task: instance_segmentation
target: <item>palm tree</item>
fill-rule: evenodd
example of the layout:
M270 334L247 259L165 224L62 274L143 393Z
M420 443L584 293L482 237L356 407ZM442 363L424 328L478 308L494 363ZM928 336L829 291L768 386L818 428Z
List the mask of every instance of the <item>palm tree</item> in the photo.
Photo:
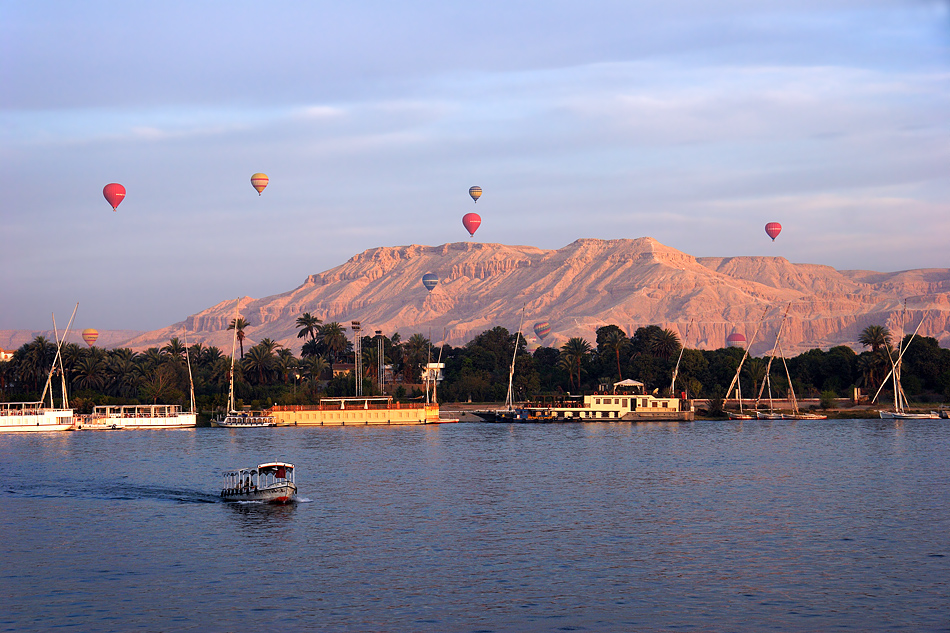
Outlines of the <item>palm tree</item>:
M627 345L627 337L621 330L612 330L606 334L603 343L603 348L604 352L610 353L616 357L616 361L618 373L618 378L622 381L622 373L620 363L620 356L621 352Z
M78 362L75 369L76 373L75 385L81 389L100 390L105 386L107 378L107 365L100 357L93 355L89 355Z
M296 326L300 329L297 335L297 338L309 337L311 341L315 341L319 328L323 321L315 317L310 312L306 312L296 319Z
M331 362L336 360L347 348L348 342L344 328L339 322L331 322L319 327L319 339L331 355Z
M654 356L668 360L679 351L681 345L677 334L668 328L655 333L650 342L650 351Z
M420 376L422 367L428 360L431 342L421 334L417 333L412 335L404 345L404 349L405 361L409 375L408 382L415 382Z
M242 359L241 363L246 371L256 373L258 378L258 384L265 385L272 370L273 370L275 358L272 352L265 345L257 344L248 351L247 357Z
M591 346L585 339L578 337L571 337L561 348L559 361L565 369L569 370L569 375L571 379L571 386L573 387L573 375L576 371L578 388L580 388L581 374L582 363L587 359L591 351Z
M316 356L307 360L302 366L315 384L320 378L330 366L326 358L322 356Z
M892 339L889 330L885 326L873 325L868 325L861 333L859 337L859 341L863 346L871 348L871 352L876 352L880 349L885 348L890 348Z
M761 381L765 379L766 364L762 359L754 358L750 358L744 367L746 375L753 381L752 392L754 394L758 392L758 387Z
M238 317L232 320L227 329L230 330L236 330L236 336L240 345L241 355L242 361L244 357L243 342L246 339L244 330L250 326L250 323L242 317Z
M163 347L161 351L165 353L168 357L178 363L184 364L186 348L179 338L175 337L170 339L169 343Z

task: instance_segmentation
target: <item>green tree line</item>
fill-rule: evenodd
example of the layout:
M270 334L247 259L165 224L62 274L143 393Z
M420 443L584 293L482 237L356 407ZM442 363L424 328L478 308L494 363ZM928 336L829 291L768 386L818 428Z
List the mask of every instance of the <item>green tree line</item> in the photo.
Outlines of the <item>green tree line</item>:
M499 402L506 398L511 361L515 356L514 395L520 400L589 392L626 377L639 380L658 393L668 393L675 364L681 359L675 391L693 398L722 398L745 351L738 347L713 350L682 349L676 332L653 325L639 328L630 336L614 324L598 328L594 342L575 336L559 347L540 347L529 354L525 339L500 326L484 331L463 346L436 348L423 334L382 336L384 363L390 367L396 382L385 390L400 399L421 397L419 384L426 364L440 357L445 366L444 380L439 387L439 401ZM190 363L199 410L222 410L227 404L232 359L216 347L196 344L187 347L175 337L164 346L145 350L85 348L69 342L62 349L63 368L72 405L84 413L97 404L188 403ZM234 375L236 399L257 408L278 404L314 404L320 397L354 395L356 378L351 374L332 376L333 364L354 363L353 346L342 323L323 323L307 312L297 319L300 355L267 338L240 352ZM842 345L826 351L814 349L786 360L797 397L849 397L854 386L872 395L885 379L897 354L890 332L882 326L870 326L861 333L862 353ZM950 352L930 337L907 338L901 375L905 392L920 403L950 400ZM41 336L15 350L12 360L0 363L0 397L5 401L38 400L56 353L56 345ZM377 376L380 337L368 336L362 338L363 394L380 394ZM754 397L766 377L767 357L752 357L744 363L741 378L744 397ZM784 365L774 362L769 380L774 396L783 398L788 388ZM248 321L238 318L230 324L243 348ZM886 399L892 391L886 386L881 397Z

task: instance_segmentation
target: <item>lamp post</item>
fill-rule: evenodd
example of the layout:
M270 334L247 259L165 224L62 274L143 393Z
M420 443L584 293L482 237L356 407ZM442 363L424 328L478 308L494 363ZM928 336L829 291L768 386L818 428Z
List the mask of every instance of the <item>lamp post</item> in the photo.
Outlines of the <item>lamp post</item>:
M385 375L384 346L384 341L381 330L376 330L375 333L378 339L378 383L381 395L385 393Z
M361 325L359 321L351 321L351 327L354 332L355 373L356 393L357 397L362 396L362 379L361 337L360 333L361 329Z

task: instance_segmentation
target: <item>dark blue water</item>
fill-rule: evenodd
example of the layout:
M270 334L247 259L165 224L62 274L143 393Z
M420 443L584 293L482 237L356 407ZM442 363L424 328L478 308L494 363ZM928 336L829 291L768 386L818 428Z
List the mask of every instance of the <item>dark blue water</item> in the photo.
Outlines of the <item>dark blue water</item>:
M946 421L860 421L655 424L456 425L412 427L89 432L0 435L0 630L167 631L317 630L358 631L949 631L950 615L950 425ZM222 504L217 499L221 471L276 458L295 462L302 503L288 507Z

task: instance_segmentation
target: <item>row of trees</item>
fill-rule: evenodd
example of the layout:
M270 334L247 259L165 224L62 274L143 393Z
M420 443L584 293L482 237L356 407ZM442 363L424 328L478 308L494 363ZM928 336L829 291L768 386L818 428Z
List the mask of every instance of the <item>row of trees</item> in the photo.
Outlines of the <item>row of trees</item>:
M636 378L659 392L669 392L674 365L681 358L675 391L694 397L722 398L744 353L740 347L709 350L683 349L675 332L652 325L639 328L630 337L615 324L598 328L594 343L576 336L559 348L541 347L529 354L524 339L499 326L483 332L464 346L436 348L420 333L404 341L398 333L383 339L384 364L390 366L397 383L386 390L401 398L421 397L419 382L426 363L440 357L446 368L439 392L440 401L502 401L506 397L510 367L518 340L513 387L517 399L590 391L624 378ZM92 405L144 402L187 403L190 369L199 406L204 411L226 407L232 360L216 347L194 344L188 348L176 337L163 346L136 353L129 349L82 348L74 344L64 344L62 352L66 382L74 407L89 409ZM235 364L236 398L253 406L316 402L320 397L355 394L355 376L332 376L332 365L353 360L353 345L341 323L324 323L307 313L297 319L298 337L303 341L300 355L267 338L244 350L246 320L238 318L230 324L241 344L241 358ZM814 349L786 361L798 397L816 397L824 393L846 398L855 386L874 393L884 380L896 355L890 333L883 326L866 327L859 340L867 350L859 354L844 345L825 351ZM905 392L921 400L932 401L950 399L950 350L940 348L935 338L916 337L905 354L902 379ZM5 400L38 400L56 353L56 345L40 336L16 351L11 361L0 363L0 396ZM376 380L379 349L377 336L362 338L363 394L380 393ZM749 358L742 367L742 389L745 397L755 396L766 377L767 358ZM788 388L784 365L773 362L769 381L774 396L784 396Z

